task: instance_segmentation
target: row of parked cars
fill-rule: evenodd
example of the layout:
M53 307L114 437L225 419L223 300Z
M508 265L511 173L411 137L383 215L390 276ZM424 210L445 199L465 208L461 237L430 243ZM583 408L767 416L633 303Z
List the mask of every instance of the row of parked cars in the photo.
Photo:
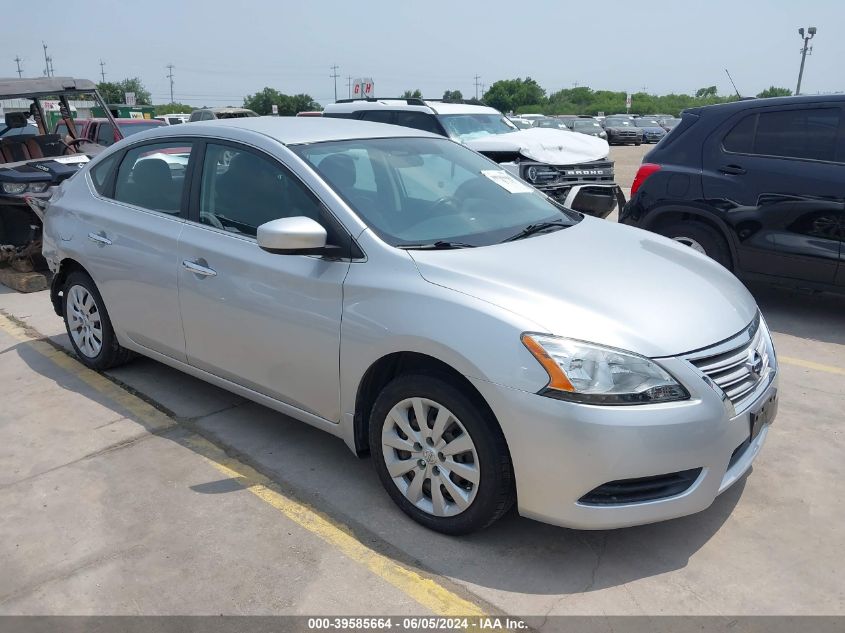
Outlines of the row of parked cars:
M530 115L511 116L510 120L521 129L527 129L532 127L553 128L581 133L606 139L609 144L629 144L640 145L644 143L657 143L674 127L679 123L681 119L667 115L639 115L617 114L608 116L594 117L583 115L562 115L550 116Z

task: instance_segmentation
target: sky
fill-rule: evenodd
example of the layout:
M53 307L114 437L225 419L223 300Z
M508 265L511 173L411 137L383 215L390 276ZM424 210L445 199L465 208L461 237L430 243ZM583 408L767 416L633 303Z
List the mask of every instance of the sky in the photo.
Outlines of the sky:
M198 106L241 105L244 96L269 86L288 94L306 93L324 104L334 100L333 64L338 66L337 97L347 97L347 77L373 77L376 96L397 96L408 89L420 89L425 97L440 98L445 90L460 90L466 98L476 94L475 75L487 87L496 80L530 76L549 92L578 84L600 89L661 94L693 91L715 84L722 95L734 92L724 70L728 67L741 94L754 95L772 84L795 89L802 45L798 27L817 26L804 74L802 93L845 91L845 0L681 0L650 2L542 0L318 0L227 0L77 0L73 1L40 0L35 14L5 28L0 47L0 76L17 76L15 56L21 56L24 77L44 74L44 41L56 74L99 80L102 59L107 82L138 76L152 93L154 104L171 101L167 65L173 64L175 101ZM14 4L14 0L0 0L0 6Z

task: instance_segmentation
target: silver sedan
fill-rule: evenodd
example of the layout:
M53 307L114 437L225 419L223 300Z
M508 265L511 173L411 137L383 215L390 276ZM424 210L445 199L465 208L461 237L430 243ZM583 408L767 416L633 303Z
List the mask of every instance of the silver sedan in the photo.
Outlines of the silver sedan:
M458 535L489 525L515 504L522 515L568 527L602 529L646 523L698 512L747 472L765 439L777 408L777 365L769 333L750 294L727 270L691 249L651 233L586 217L560 206L487 159L450 140L405 128L339 119L261 117L166 127L136 135L111 147L64 184L49 203L44 220L44 255L55 274L51 297L82 363L102 371L142 354L339 436L355 454L369 452L387 492L404 512L431 529Z

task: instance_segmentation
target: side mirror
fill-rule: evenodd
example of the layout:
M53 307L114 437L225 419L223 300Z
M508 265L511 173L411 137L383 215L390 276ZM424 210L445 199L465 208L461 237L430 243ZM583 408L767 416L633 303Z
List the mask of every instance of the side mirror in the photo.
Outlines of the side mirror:
M293 217L276 219L261 225L257 229L257 242L260 248L269 252L279 254L318 254L324 251L326 247L327 233L324 227L312 219L304 216Z

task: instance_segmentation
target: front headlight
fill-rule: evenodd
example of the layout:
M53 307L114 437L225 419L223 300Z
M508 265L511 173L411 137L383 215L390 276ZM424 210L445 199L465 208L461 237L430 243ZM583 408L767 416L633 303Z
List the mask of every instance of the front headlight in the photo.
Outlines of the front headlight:
M7 194L14 194L12 195L20 194L26 191L27 187L27 183L3 183L2 188L3 192Z
M549 335L524 333L521 341L543 367L549 376L549 382L540 394L556 398L590 404L619 405L666 402L689 399L689 393L672 376L656 363L647 358L633 353L584 342Z
M50 183L48 182L34 182L29 184L28 188L29 192L34 193L41 193L45 191L48 187Z

